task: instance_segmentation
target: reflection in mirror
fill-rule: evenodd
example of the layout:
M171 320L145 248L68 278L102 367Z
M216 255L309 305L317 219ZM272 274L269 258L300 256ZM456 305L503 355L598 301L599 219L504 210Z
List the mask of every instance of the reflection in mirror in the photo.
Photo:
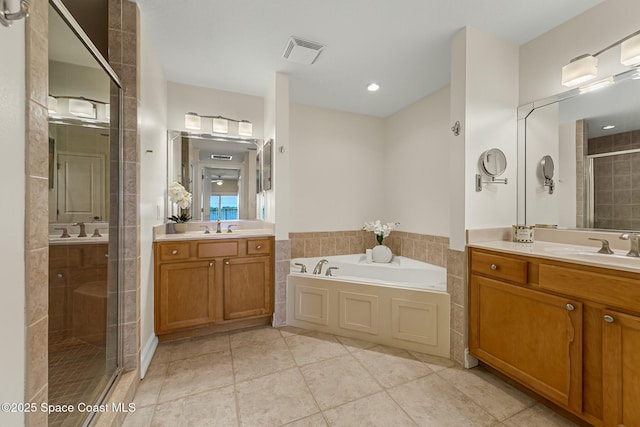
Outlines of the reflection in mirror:
M53 13L50 20L49 73L49 142L50 166L49 221L54 223L109 221L109 199L106 186L109 181L109 172L110 80L107 74L57 13Z
M552 157L546 154L540 162L540 167L543 180L545 188L547 186L549 190L549 194L553 194L555 188L555 184L553 179L554 173L554 163Z
M519 192L519 205L525 215L519 215L519 221L530 224L550 224L567 227L625 230L640 230L640 101L640 74L636 69L613 77L613 84L595 91L580 91L576 89L527 107L528 113L524 120L524 140L520 145L525 147L524 176L525 185L523 191ZM545 182L539 179L540 158L547 154L555 159L555 190L552 196L545 188Z
M256 166L257 158L258 140L218 135L173 131L168 132L168 173L169 183L176 181L181 182L187 190L193 193L193 202L190 213L194 220L211 221L222 220L257 219L257 184L260 180ZM168 211L170 216L175 209L169 201Z

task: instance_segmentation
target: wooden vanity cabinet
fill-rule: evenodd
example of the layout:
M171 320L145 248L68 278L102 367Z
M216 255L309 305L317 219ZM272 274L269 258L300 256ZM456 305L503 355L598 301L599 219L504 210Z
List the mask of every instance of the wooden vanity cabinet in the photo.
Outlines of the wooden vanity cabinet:
M469 343L471 353L480 360L595 426L640 426L640 317L640 276L633 273L470 248L469 255Z
M155 265L155 332L161 341L270 323L274 305L274 268L273 237L260 238L158 242L154 243Z
M582 374L582 304L573 299L547 294L511 283L477 275L473 271L483 267L478 260L472 258L472 273L470 280L470 322L469 333L470 349L474 356L522 383L552 401L575 411L580 411L582 398L581 378ZM503 258L491 258L489 266L495 266L494 270L497 276L522 261Z

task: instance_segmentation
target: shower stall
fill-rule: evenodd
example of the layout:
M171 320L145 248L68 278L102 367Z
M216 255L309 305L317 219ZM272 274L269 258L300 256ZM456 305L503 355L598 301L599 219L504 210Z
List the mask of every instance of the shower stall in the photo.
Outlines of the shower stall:
M49 120L49 288L48 405L73 405L74 412L52 412L48 418L50 426L73 426L88 425L96 414L81 409L101 403L118 376L122 360L119 329L121 229L121 161L122 155L121 106L122 90L117 76L59 0L51 0L49 7L49 95L48 100Z

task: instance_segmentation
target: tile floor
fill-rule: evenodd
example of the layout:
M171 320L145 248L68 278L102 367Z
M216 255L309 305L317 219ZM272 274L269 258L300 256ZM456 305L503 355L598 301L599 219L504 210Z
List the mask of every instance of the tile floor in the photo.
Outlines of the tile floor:
M466 370L456 367L449 360L316 332L286 327L280 329L264 328L160 344L145 378L140 385L134 400L137 410L126 417L124 426L350 426L519 426L574 426L570 422L480 368Z

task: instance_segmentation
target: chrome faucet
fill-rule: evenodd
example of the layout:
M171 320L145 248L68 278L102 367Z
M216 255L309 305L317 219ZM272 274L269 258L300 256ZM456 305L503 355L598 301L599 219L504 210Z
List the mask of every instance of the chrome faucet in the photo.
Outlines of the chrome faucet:
M85 223L83 222L72 223L73 226L78 226L80 227L80 231L78 235L78 237L87 237L85 226Z
M306 267L304 264L300 263L294 263L294 265L300 267L300 273L305 273L307 272Z
M216 225L216 233L221 233L221 223L220 219L218 219Z
M332 276L332 271L335 270L339 269L339 267L331 266L333 267L329 267L326 271L325 276Z
M236 227L239 225L235 224L229 224L227 228L227 233L232 233L232 227Z
M317 275L321 274L323 265L329 262L329 261L325 259L321 259L316 265L313 271L313 274Z
M636 233L624 233L619 236L620 239L625 240L630 240L630 249L626 256L633 257L640 257L640 234Z

